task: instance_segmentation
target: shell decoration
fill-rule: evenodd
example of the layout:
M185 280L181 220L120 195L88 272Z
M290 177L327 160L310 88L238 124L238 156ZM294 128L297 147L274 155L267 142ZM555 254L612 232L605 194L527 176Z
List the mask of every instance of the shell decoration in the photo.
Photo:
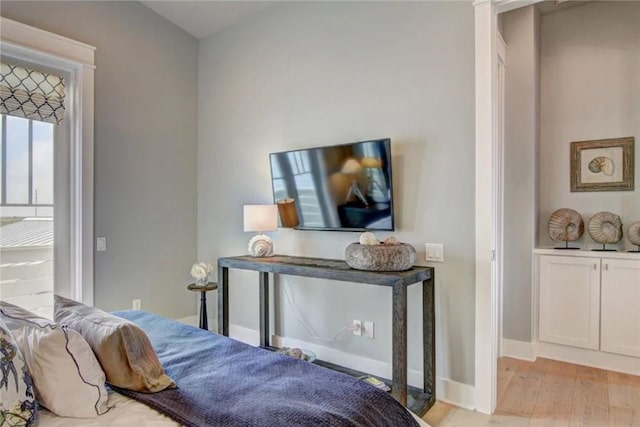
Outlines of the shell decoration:
M610 243L616 243L620 241L623 235L621 218L617 215L609 212L598 212L589 220L588 231L593 240L599 243L605 244Z
M610 158L605 156L598 156L590 161L588 165L589 170L593 173L602 173L608 176L612 176L615 171L615 165L614 161Z
M627 234L627 238L633 245L640 246L640 221L636 222L634 222L629 228Z
M381 243L384 245L390 246L393 245L398 245L401 243L393 236L389 236Z
M360 235L359 239L359 243L362 245L378 245L381 243L380 242L372 232L365 232Z
M582 216L575 210L567 208L562 208L553 212L549 218L548 227L548 235L552 240L566 242L578 240L584 233L584 222Z
M255 257L268 257L273 256L273 245L272 240L270 237L263 234L258 234L252 238L249 242L248 249L250 256Z

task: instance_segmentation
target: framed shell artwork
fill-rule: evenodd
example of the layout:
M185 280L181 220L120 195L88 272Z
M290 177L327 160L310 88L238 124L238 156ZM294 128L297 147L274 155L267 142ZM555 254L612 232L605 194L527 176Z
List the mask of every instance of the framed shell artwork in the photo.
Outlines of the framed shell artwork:
M625 137L609 139L571 142L571 169L570 174L571 192L612 191L634 191L634 137Z

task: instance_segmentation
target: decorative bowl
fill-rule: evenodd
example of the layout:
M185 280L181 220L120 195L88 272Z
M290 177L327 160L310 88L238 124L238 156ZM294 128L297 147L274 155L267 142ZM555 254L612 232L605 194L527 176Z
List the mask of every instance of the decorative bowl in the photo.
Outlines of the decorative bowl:
M345 260L348 266L357 270L374 271L404 271L410 269L414 264L416 260L416 251L411 245L403 243L392 245L364 245L354 242L347 246L345 253Z

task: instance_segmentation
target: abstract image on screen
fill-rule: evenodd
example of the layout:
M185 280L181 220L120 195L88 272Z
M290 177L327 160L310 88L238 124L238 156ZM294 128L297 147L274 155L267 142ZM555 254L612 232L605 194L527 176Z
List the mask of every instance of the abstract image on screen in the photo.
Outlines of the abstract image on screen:
M272 182L275 202L292 199L296 209L299 223L296 228L323 230L394 230L393 211L390 139L380 139L378 140L276 153L270 155Z

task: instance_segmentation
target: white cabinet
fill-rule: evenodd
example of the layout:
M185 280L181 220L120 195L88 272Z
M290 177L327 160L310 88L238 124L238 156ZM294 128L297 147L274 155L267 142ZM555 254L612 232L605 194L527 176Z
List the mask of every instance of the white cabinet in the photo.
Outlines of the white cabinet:
M538 269L538 341L577 347L628 356L640 357L640 255L620 253L612 254L582 251L559 255L554 251L537 249Z
M640 262L630 260L602 259L601 301L601 350L608 352L640 357Z
M592 258L577 258L561 256L541 256L539 267L540 280L539 285L539 339L543 341L591 349L599 349L600 260Z

